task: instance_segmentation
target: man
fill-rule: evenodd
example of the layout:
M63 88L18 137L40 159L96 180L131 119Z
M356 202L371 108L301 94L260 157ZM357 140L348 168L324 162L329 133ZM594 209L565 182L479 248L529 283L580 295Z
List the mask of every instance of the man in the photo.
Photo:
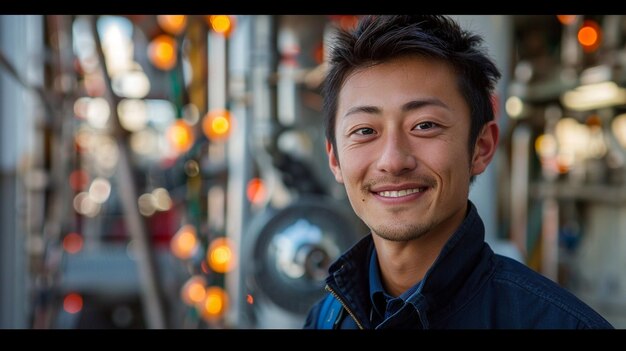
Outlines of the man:
M495 254L484 240L484 226L475 206L468 198L470 183L490 164L500 137L490 98L500 72L480 47L483 38L463 30L451 19L441 16L373 16L364 18L353 32L340 32L331 50L329 71L324 84L324 112L326 116L326 147L330 167L337 181L343 183L354 211L372 231L331 265L326 287L328 294L310 310L304 328L376 329L399 328L437 329L444 328L613 328L606 320L566 290L518 262Z

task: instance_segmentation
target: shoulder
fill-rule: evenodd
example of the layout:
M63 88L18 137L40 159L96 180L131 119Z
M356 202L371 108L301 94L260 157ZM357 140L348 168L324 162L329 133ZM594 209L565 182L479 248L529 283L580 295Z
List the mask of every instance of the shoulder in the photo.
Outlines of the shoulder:
M553 326L566 325L581 328L612 328L609 323L593 309L565 288L518 261L496 254L494 258L496 266L493 283L499 295L509 303L512 308L519 307L528 318L542 318L542 322L548 323Z

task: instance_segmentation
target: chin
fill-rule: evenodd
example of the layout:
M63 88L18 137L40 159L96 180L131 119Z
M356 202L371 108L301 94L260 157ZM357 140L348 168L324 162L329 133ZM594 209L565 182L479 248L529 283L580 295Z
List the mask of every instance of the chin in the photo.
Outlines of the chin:
M400 242L413 240L418 239L424 236L428 231L430 227L422 224L413 224L409 225L404 225L400 226L396 225L388 225L378 226L371 231L378 236L386 240Z

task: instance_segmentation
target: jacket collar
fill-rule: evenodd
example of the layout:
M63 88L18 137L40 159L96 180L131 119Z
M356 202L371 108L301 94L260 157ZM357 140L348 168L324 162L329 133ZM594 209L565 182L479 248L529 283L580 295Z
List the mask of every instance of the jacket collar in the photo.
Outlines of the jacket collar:
M419 311L422 319L422 324L429 325L428 319L435 317L439 320L454 312L462 302L467 300L476 291L482 280L477 278L484 276L477 271L477 266L486 259L483 250L487 250L492 253L488 246L484 241L484 225L473 203L468 199L468 210L464 220L454 234L449 238L431 267L424 276L422 289L419 294L410 298L408 302L414 304ZM374 246L371 233L359 241L329 267L329 276L326 283L340 298L365 328L370 328L369 317L366 312L370 309L369 292L369 260Z

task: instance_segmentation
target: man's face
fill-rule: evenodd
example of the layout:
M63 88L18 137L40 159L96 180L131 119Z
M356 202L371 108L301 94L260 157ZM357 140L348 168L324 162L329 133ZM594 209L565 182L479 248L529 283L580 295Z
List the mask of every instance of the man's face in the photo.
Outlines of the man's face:
M406 57L358 70L347 78L340 92L335 125L338 160L333 153L333 146L327 142L327 152L331 169L337 181L344 184L354 211L376 235L389 240L402 241L418 238L428 234L451 234L461 223L465 215L471 175L481 173L490 161L480 160L481 148L477 147L475 153L470 158L468 147L470 120L469 108L458 90L457 79L451 67L444 62L426 58Z

